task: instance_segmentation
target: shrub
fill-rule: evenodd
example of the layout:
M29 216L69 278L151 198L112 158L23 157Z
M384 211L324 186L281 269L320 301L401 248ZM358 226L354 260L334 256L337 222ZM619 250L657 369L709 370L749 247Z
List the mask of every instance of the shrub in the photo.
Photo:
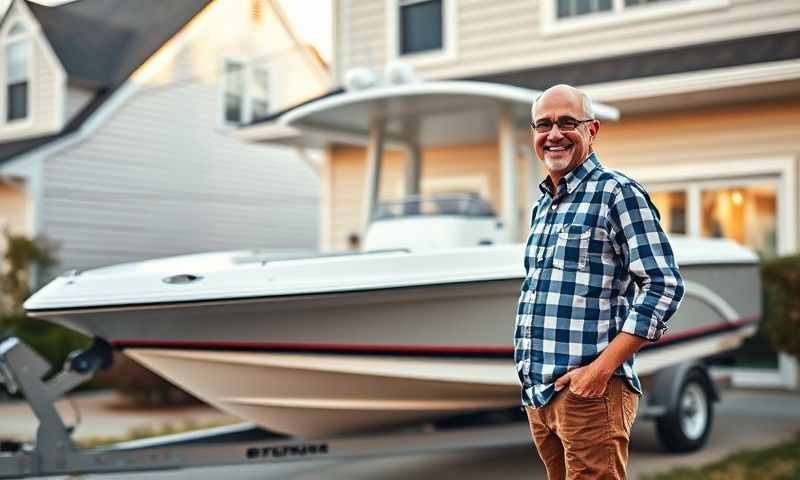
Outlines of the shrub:
M49 268L58 263L55 254L57 245L43 236L38 237L32 240L24 236L11 234L7 228L3 233L5 246L5 251L0 274L0 313L7 312L20 312L24 301L31 294L30 287L30 279L32 268L38 268L42 274Z
M772 343L778 349L800 358L800 255L793 255L766 261L762 264L762 277L764 292L764 330Z
M46 359L55 369L59 369L62 363L70 352L87 347L91 343L89 338L65 328L42 321L28 318L21 311L0 316L0 339L12 336L18 337Z
M22 307L23 303L31 293L29 286L31 270L36 267L41 275L57 263L55 252L58 246L44 237L31 240L21 235L13 235L7 229L4 233L6 248L0 270L0 340L12 336L18 337L45 358L55 370L59 369L70 352L90 346L91 339L66 328L44 321L27 318ZM80 389L110 387L119 392L133 404L146 406L197 402L193 397L125 357L117 353L112 368L105 372L99 372L92 381L81 385Z

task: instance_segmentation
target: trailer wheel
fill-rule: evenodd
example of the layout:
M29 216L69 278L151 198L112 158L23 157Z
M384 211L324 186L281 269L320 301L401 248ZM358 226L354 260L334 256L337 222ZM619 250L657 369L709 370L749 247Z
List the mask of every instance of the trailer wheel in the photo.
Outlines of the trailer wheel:
M662 445L671 452L687 452L697 450L705 444L713 423L713 393L706 377L696 370L691 370L682 381L679 392L674 405L670 406L667 414L656 419L656 423L658 438Z

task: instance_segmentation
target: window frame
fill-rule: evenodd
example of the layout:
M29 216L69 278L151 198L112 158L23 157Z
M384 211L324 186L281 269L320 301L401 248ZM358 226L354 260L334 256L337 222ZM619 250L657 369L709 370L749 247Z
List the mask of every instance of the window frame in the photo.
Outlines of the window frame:
M540 32L544 35L548 35L571 32L580 32L609 27L613 27L655 19L665 18L727 8L731 5L731 0L668 0L661 3L656 3L632 6L625 6L625 0L612 0L612 7L610 11L595 12L579 16L562 18L557 17L557 0L540 0Z
M1 121L3 125L16 127L21 126L27 126L31 124L33 119L33 81L34 77L33 52L33 45L31 31L22 19L16 19L11 22L9 27L4 36L2 46L4 54L4 61L0 67L2 70L2 92L0 96L2 108L2 117ZM9 89L10 85L8 81L8 58L6 54L8 48L12 45L22 42L25 54L25 84L27 84L25 102L25 116L18 118L9 120L8 116L9 112ZM9 33L17 26L22 26L23 30L13 34Z
M796 250L798 243L795 226L798 209L794 202L798 193L797 168L792 157L763 157L746 160L712 161L665 166L629 166L625 168L625 173L639 179L649 191L682 190L687 191L687 237L701 237L701 222L700 213L701 191L710 188L729 188L776 181L776 217L779 227L776 238L777 251L779 255L786 255Z
M408 54L400 54L400 43L400 14L401 0L386 0L386 57L388 61L400 61L421 67L441 64L455 61L457 57L457 5L455 0L442 0L442 49L432 50ZM426 0L411 0L412 4Z
M267 114L268 116L270 111L275 111L274 104L274 97L272 93L274 89L275 79L273 75L273 70L269 64L264 65L260 64L249 64L247 71L247 81L245 82L248 87L247 90L247 105L249 109L249 116L248 123L252 122L255 119L253 109L254 111L254 102L256 99L253 95L251 85L254 85L255 81L255 72L262 69L265 73L267 83L266 96L265 100L267 104Z
M234 129L253 122L253 98L251 94L254 70L258 69L266 71L269 86L266 99L269 109L275 111L277 79L276 73L271 62L266 62L260 59L237 56L227 56L222 59L220 71L218 111L218 124L221 129ZM228 83L228 65L234 63L242 65L242 71L244 82L240 107L241 111L241 119L239 123L228 121L226 117L226 98Z

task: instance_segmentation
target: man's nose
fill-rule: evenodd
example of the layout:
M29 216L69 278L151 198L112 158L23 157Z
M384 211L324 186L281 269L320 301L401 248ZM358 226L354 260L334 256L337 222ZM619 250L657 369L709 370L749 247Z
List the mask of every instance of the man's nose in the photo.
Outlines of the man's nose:
M563 135L559 128L557 124L553 124L552 127L548 133L548 139L551 140L557 140L563 138Z

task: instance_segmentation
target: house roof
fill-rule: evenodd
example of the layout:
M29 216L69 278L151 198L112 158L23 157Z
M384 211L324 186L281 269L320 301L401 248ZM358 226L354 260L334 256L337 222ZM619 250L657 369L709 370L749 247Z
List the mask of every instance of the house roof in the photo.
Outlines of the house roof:
M583 85L698 71L795 59L800 58L800 30L792 31L660 50L655 50L623 56L603 58L579 62L501 72L471 77L466 80L483 81L536 89L545 89L553 85L563 83L575 85Z
M96 90L95 97L59 133L16 141L0 143L0 164L20 154L73 132L140 66L213 0L185 0L175 1L153 0L81 0L50 7L24 0L26 5L41 25L43 32L66 71L69 83Z

